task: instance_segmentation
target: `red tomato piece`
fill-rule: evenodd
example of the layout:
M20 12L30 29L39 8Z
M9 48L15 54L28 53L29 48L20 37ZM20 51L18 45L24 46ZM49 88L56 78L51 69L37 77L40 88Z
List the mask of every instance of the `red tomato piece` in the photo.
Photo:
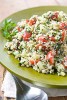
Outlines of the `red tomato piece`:
M43 42L48 42L47 38L46 40L44 36L40 36L40 38L39 36L37 40Z
M61 41L64 41L66 33L64 30L62 33Z
M56 41L54 36L53 36L49 38L50 40L55 42Z
M54 57L51 57L49 60L50 64L54 64Z
M29 63L33 65L34 65L34 60L32 59L28 61L30 62Z
M42 48L42 50L45 50L46 48L47 47L43 45Z
M64 61L62 63L64 66L64 68L67 68L67 55L65 58L64 56Z
M20 33L22 30L19 26L17 29Z
M48 60L50 64L54 64L54 56L52 52L53 51L49 51L47 55L46 56L46 60Z
M62 21L59 25L59 29L63 30L63 29L67 30L67 23L63 22Z
M24 41L28 41L32 34L33 33L25 32L23 35L23 39Z
M29 19L29 25L31 26L35 24L36 22L36 20L35 19L31 19L30 21Z
M39 62L40 60L39 59L35 60L34 59L30 59L29 62L32 66L33 65Z
M63 61L62 63L65 69L66 67L67 69L67 61Z
M67 66L64 66L64 68L67 68Z
M30 22L28 21L30 20L26 19L26 23Z
M56 12L51 16L51 20L52 19L54 20L58 18L58 14L60 13Z
M49 59L53 56L52 51L49 51L46 57L46 59Z

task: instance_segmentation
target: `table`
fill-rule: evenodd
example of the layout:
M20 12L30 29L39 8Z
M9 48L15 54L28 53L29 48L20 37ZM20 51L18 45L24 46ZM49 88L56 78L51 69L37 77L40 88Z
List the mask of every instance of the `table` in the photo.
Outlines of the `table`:
M67 6L67 0L0 0L0 9L1 7L0 12L0 21L1 21L8 16L13 13L20 10L26 9L31 7L42 6L46 6L50 5L48 6L52 5L56 5L63 6L61 5L66 6Z
M26 9L29 8L39 6L43 6L54 5L58 6L56 5L61 6L67 6L67 0L0 0L0 9L1 7L0 12L0 22L5 18L11 14L20 10ZM55 98L49 98L49 100L67 100L67 97L57 97ZM0 66L1 70L2 70L4 69ZM3 72L4 71L2 71L2 72ZM2 76L2 75L1 74L1 76Z

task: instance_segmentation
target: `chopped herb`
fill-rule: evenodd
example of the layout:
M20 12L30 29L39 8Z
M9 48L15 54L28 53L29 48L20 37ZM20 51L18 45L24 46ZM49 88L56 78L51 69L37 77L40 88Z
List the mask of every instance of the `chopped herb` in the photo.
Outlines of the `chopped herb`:
M12 35L13 37L16 33L15 32L13 33L11 32L12 30L16 25L16 23L14 23L11 19L7 20L7 19L3 22L3 26L1 30L3 34L4 37L10 40L12 39Z

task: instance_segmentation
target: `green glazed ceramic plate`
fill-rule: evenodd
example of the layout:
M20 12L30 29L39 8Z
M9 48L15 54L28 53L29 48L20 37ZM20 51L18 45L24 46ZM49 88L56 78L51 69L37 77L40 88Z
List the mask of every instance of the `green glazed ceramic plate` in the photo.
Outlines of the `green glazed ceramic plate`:
M55 73L55 75L45 74L39 73L32 69L33 68L28 68L19 66L18 61L18 60L13 57L15 56L9 55L8 55L6 51L4 49L4 45L6 41L6 40L3 36L1 32L0 33L0 63L4 65L4 67L5 67L13 74L14 74L22 79L26 81L34 84L38 86L46 87L59 88L67 88L67 76L64 77L56 75ZM65 11L63 12L67 13L67 7L59 6L61 7L57 6L46 6L44 7L40 7L32 8L25 10L20 11L13 14L6 19L12 18L11 19L16 22L17 22L24 18L29 18L33 15L36 14L40 15L50 10L54 11L58 10L61 11ZM2 22L1 21L0 27L2 26Z

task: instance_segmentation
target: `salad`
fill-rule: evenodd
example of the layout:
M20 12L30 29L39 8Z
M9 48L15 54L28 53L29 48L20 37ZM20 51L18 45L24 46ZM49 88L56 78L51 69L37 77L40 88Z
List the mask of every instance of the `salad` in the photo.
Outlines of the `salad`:
M5 20L4 25L2 28L3 35L4 35L6 39L7 37L7 41L4 47L6 49L7 49L8 54L11 54L15 56L15 58L19 60L19 65L23 67L30 67L39 72L47 74L53 74L57 73L59 75L64 76L66 75L67 61L67 14L62 11L48 11L40 16L36 15L33 15L31 18L27 19L23 19L19 22L16 25L11 19L9 20Z

